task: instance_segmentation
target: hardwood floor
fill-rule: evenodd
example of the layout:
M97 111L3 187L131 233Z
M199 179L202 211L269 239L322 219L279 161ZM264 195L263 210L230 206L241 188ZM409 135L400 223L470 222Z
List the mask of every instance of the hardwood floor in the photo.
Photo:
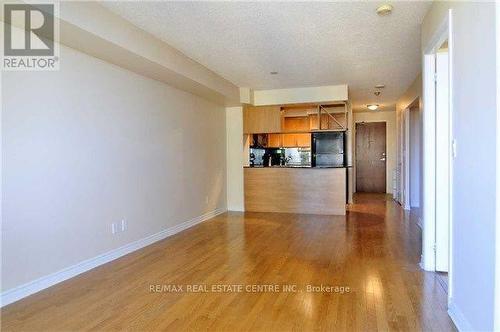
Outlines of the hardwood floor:
M227 213L174 236L3 308L2 313L2 331L142 330L227 330L283 331L287 330L372 331L402 330L451 331L456 330L446 312L446 295L435 274L421 271L417 265L420 254L420 229L405 216L403 210L385 195L364 194L356 196L347 216L328 216L266 213ZM247 292L247 286L279 284L279 292ZM184 288L179 292L151 292L150 285L180 285ZM219 293L212 290L212 285L242 285L244 291ZM326 292L307 292L307 285L350 287L342 293L339 288ZM188 292L186 287L191 284L206 285L208 292ZM297 292L283 291L283 285L297 285Z

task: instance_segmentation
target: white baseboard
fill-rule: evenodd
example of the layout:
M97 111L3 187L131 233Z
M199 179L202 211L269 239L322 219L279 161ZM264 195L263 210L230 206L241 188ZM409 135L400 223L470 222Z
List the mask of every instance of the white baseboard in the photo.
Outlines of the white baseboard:
M240 207L234 207L232 208L228 208L227 211L230 212L245 212L245 209Z
M422 231L423 229L423 225L422 227L423 223L423 220L419 217L418 216L418 220L417 224Z
M474 331L474 330L471 325L461 311L455 304L451 298L448 304L448 315L450 316L458 331Z
M90 259L84 261L59 271L6 291L1 293L1 300L0 307L7 305L61 282L128 254L194 226L200 223L210 219L227 211L225 208L215 210L159 232L142 239L133 242Z

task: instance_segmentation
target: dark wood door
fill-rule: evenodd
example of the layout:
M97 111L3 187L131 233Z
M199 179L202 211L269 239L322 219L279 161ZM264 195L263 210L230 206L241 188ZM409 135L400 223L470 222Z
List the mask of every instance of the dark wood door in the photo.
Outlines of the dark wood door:
M386 122L373 122L369 123L356 123L356 192L367 192L386 193L386 187Z

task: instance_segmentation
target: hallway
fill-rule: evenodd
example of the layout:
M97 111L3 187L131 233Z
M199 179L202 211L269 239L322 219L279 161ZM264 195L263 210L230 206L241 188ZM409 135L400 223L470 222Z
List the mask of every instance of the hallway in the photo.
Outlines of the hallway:
M3 308L2 313L2 330L122 330L186 330L201 329L233 331L238 330L361 330L367 331L408 330L445 331L455 330L446 312L446 295L435 274L422 272L418 267L420 251L420 230L388 196L376 194L358 194L346 217L263 213L227 213L124 257ZM307 292L307 285L346 287L324 292ZM177 291L151 292L150 285L177 285ZM280 288L257 292L249 286L278 284ZM195 292L186 288L191 284L203 285L206 291ZM237 287L221 292L223 285L242 285L243 290L237 293ZM283 290L282 285L297 285L296 292Z

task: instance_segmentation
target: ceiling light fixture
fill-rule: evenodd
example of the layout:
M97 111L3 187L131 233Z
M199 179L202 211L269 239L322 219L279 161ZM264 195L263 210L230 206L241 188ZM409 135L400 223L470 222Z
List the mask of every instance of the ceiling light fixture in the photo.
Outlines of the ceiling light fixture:
M377 104L370 104L366 106L368 107L367 108L373 111L378 109L379 105Z
M374 87L377 89L381 89L385 88L385 85L383 84L379 84Z
M391 14L392 10L393 10L393 6L389 4L385 4L380 6L376 9L376 13L380 16L386 16L390 14Z

